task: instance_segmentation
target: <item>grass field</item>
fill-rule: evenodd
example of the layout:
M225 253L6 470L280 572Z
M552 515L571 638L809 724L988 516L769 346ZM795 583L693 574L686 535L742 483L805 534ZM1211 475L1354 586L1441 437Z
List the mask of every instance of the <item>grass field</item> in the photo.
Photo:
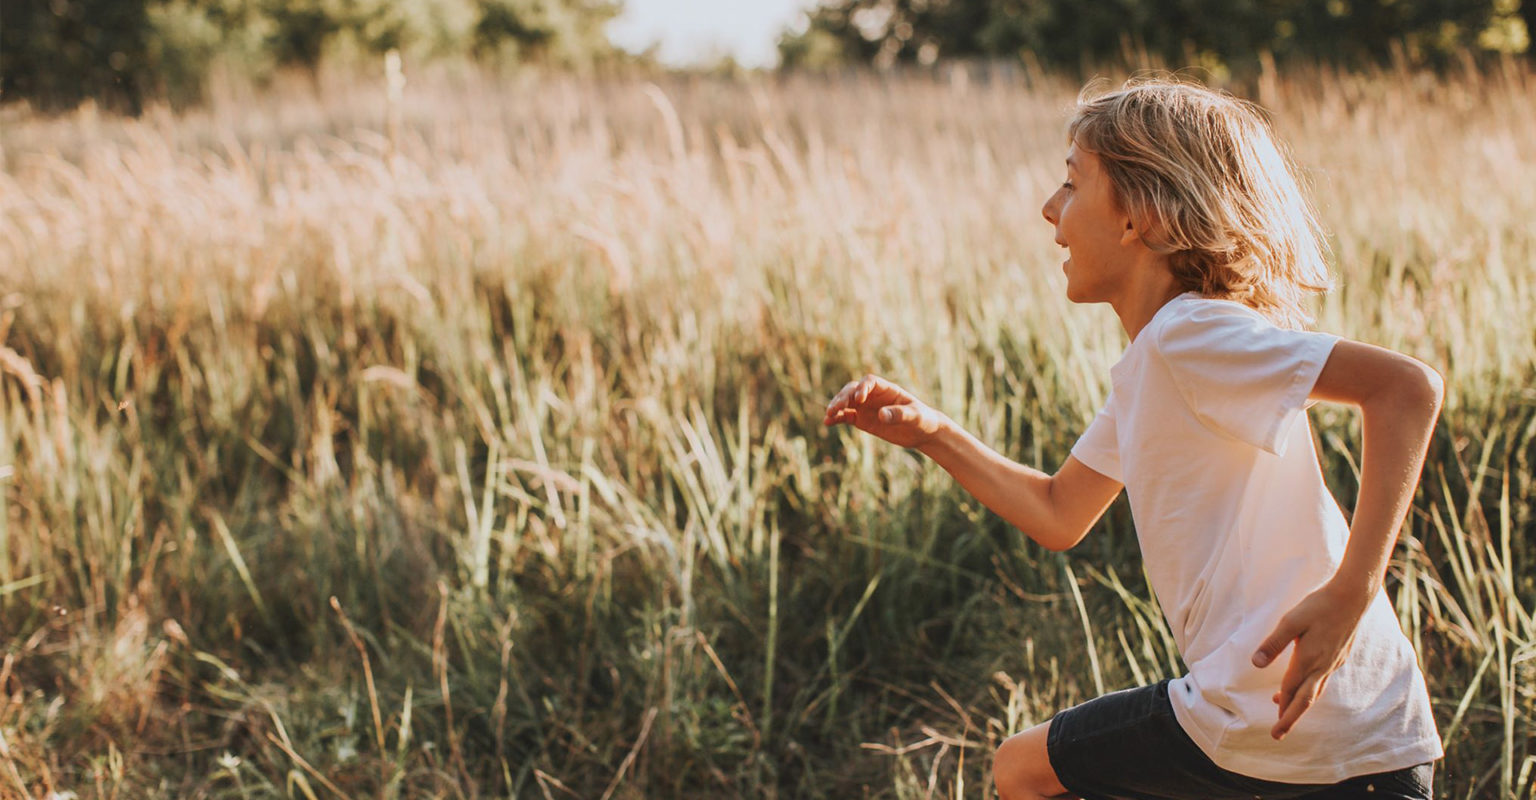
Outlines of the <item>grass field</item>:
M398 102L366 80L254 95L227 89L205 110L124 120L82 111L58 119L0 112L0 796L221 797L989 797L990 752L1007 735L1097 693L1179 673L1178 655L1145 583L1123 500L1083 544L1063 556L1028 543L915 455L818 422L832 392L866 370L896 378L1010 456L1053 470L1101 401L1124 338L1108 309L1069 306L1041 204L1061 179L1066 114L1078 88L1058 80L774 79L753 83L604 81L443 73L413 77ZM1536 74L1509 65L1477 76L1286 74L1255 89L1306 169L1332 237L1340 288L1318 305L1319 327L1416 354L1448 376L1447 406L1388 582L1404 625L1418 646L1448 753L1436 781L1445 798L1530 797L1536 780L1536 224ZM1329 483L1350 504L1360 428L1348 411L1319 407L1313 414Z

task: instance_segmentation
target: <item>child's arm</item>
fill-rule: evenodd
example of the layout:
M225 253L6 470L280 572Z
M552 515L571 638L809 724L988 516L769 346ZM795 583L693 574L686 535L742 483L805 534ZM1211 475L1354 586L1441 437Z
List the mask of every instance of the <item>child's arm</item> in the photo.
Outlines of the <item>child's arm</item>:
M1071 456L1054 476L1012 461L986 446L943 414L926 405L895 384L873 375L846 385L828 405L824 425L847 423L894 444L919 450L941 465L973 496L1039 544L1053 550L1067 550L1079 542L1121 490L1122 484L1093 470Z
M1362 411L1363 444L1359 494L1344 558L1332 579L1286 614L1252 658L1256 667L1267 667L1293 641L1296 645L1274 701L1278 704L1278 720L1271 735L1280 740L1320 695L1330 675L1343 663L1360 619L1381 587L1398 532L1412 501L1443 395L1443 381L1435 371L1412 358L1374 346L1345 340L1335 346L1309 396L1313 399L1354 405Z

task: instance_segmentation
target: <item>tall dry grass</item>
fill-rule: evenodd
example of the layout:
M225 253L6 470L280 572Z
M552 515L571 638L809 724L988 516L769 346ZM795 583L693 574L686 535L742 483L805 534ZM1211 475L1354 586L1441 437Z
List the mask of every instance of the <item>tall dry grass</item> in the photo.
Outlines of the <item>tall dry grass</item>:
M1053 469L1097 406L1123 337L1105 309L1068 307L1041 203L1061 177L1065 113L1077 89L1059 81L814 80L615 82L444 73L415 79L398 107L367 81L265 95L229 94L195 114L0 118L0 618L5 635L0 726L0 794L97 796L684 797L987 796L990 751L1006 735L1099 692L1178 673L1179 659L1142 578L1127 512L1118 506L1085 545L1062 557L1028 544L912 455L817 425L826 397L852 375L874 369L902 381L1013 457ZM1445 797L1529 796L1536 778L1536 588L1531 578L1536 297L1536 104L1531 73L1514 66L1478 76L1300 74L1263 81L1260 93L1309 174L1334 237L1341 288L1318 307L1321 327L1416 354L1447 374L1450 399L1391 580L1397 606L1423 660L1449 755L1436 778ZM1350 501L1359 428L1346 412L1315 411L1328 479Z

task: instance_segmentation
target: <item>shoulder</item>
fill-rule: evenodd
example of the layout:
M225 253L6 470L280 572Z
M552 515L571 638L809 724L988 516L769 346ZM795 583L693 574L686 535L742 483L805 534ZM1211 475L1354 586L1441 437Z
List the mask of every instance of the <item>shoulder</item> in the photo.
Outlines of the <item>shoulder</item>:
M1142 334L1152 333L1148 349L1195 416L1211 430L1278 455L1284 450L1287 435L1306 403L1307 397L1338 336L1280 327L1255 310L1236 302L1184 296L1171 308L1165 307Z
M1296 374L1297 369L1325 360L1339 337L1333 334L1293 329L1277 325L1258 311L1237 302L1185 295L1174 301L1159 314L1145 332L1151 334L1148 348L1179 378L1221 376L1222 380L1259 380L1267 376Z
M1148 326L1152 348L1160 353L1179 352L1191 349L1222 349L1240 342L1273 336L1283 336L1293 332L1275 325L1256 310L1234 301L1183 295L1173 300L1159 312Z

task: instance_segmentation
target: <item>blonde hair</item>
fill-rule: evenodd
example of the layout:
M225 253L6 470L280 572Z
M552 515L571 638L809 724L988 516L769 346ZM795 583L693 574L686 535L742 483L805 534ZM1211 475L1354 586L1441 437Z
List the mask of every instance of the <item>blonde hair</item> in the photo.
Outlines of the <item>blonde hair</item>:
M1303 303L1307 296L1330 289L1325 239L1316 214L1298 180L1295 167L1256 105L1193 83L1166 78L1133 79L1118 90L1096 95L1093 84L1083 90L1069 128L1070 141L1099 157L1121 208L1129 214L1136 231L1153 251L1167 255L1173 275L1183 289L1206 296L1242 302L1283 327L1305 328L1312 320Z

